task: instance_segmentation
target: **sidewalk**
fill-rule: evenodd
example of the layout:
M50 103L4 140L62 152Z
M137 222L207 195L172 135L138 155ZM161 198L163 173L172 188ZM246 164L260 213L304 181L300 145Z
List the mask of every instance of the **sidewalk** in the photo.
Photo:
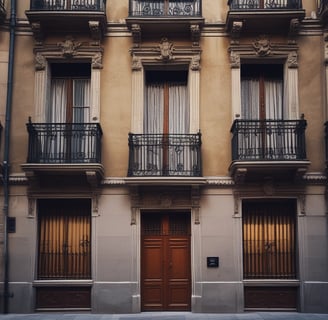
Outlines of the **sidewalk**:
M314 314L290 312L256 312L233 314L204 314L184 312L144 312L146 313L132 314L91 314L85 313L81 314L65 313L46 313L24 314L14 314L0 315L0 320L135 320L153 320L151 319L160 320L328 320L328 314Z

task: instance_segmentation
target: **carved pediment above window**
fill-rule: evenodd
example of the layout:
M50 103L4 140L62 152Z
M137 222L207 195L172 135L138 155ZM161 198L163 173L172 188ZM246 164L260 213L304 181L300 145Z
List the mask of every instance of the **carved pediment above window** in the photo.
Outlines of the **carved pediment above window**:
M67 36L69 37L66 37L65 41L57 43L57 45L62 51L62 53L63 57L67 58L71 58L76 54L77 50L82 44L81 42L75 42L71 36Z
M34 48L35 58L35 69L40 71L46 69L47 61L54 60L62 60L62 59L71 61L83 59L84 60L89 60L91 64L93 69L101 69L102 67L103 48L100 45L96 46L92 43L86 43L75 41L71 36L67 36L63 41L52 44L45 44L41 45L39 44Z
M201 50L199 46L178 46L165 37L161 39L159 44L151 46L135 46L130 50L132 57L132 71L140 71L144 65L161 63L166 64L182 64L189 65L191 70L196 71L200 69L200 64Z
M298 48L297 44L293 43L289 43L285 44L281 43L274 43L267 37L263 35L254 40L253 42L248 44L244 44L232 43L229 48L231 68L240 68L241 59L246 59L244 60L253 59L256 57L260 59L265 58L287 60L288 68L296 68L298 65L298 56L297 54Z

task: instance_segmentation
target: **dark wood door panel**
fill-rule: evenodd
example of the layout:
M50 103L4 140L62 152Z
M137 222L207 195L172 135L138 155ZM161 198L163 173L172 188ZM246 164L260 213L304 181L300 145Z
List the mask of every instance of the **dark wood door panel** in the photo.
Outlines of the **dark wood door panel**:
M41 287L36 289L36 309L49 308L91 308L91 287Z
M287 308L296 309L297 307L297 294L298 292L297 287L245 287L244 294L245 304L245 308L263 309L264 308L270 309L274 308L279 309Z

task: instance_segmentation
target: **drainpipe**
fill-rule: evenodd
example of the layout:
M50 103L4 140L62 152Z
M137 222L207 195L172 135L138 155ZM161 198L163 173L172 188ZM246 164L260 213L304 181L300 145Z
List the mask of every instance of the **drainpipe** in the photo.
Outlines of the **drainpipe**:
M4 203L3 207L4 219L4 277L3 300L3 313L8 313L9 297L9 263L8 240L8 227L7 225L9 213L9 158L10 136L11 114L12 105L13 87L13 77L14 55L15 39L16 17L16 0L11 0L10 17L10 34L9 47L8 70L7 92L4 135L5 133L4 142L4 149L3 172Z

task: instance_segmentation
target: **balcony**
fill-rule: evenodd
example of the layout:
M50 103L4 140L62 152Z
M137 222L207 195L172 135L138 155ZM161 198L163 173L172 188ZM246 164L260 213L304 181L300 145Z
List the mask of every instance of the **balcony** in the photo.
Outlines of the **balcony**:
M26 15L30 23L36 39L41 41L47 34L68 33L83 33L90 34L93 39L100 40L105 32L107 20L106 15L106 0L31 0L30 5L30 10L26 11Z
M31 180L38 180L45 183L51 180L57 183L72 181L79 183L86 183L96 187L103 175L103 167L101 164L101 145L102 131L100 125L96 123L33 123L30 121L27 125L27 130L29 135L28 144L28 152L27 163L21 166Z
M133 134L129 133L129 158L128 177L202 177L201 154L201 134Z
M323 23L324 26L327 26L328 22L328 0L318 0L318 16Z
M230 32L232 36L239 37L240 33L251 33L272 34L284 34L295 35L298 31L300 22L305 16L305 10L302 9L302 0L228 0L229 9L226 22L228 32Z
M198 41L200 34L200 29L204 22L204 18L202 18L202 4L201 0L129 0L129 16L126 20L128 26L137 41L140 41L141 35L146 36L163 35L164 31L166 36L186 36L191 35L193 40Z
M237 183L241 183L245 181L260 181L261 179L272 178L276 180L294 181L302 177L309 166L309 162L306 157L305 136L306 120L235 120L231 128L232 138L232 161L229 170L234 179Z
M0 0L0 23L3 22L6 16L6 12L4 2L4 0Z
M325 153L326 169L327 174L328 172L328 120L325 124Z

